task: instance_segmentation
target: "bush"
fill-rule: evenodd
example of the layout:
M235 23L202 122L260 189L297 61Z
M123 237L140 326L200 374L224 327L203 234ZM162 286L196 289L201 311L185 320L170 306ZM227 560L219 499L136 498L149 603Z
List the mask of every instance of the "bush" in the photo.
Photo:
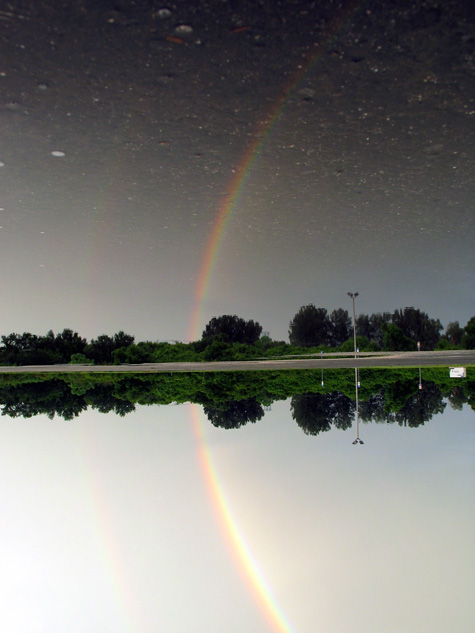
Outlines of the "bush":
M88 358L83 354L81 353L71 354L70 364L92 365L95 363L90 359Z
M366 336L357 336L356 341L357 347L360 351L371 352L380 350L379 346L373 341L369 341ZM342 344L339 348L340 352L354 352L354 338L350 338Z

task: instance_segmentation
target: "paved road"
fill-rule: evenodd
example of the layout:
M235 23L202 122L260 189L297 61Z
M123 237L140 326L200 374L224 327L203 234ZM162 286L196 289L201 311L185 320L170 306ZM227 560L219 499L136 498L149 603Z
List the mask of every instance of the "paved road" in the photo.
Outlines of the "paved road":
M324 355L314 359L292 359L249 361L209 362L197 363L193 362L173 363L150 363L135 365L109 365L105 366L67 365L5 366L0 368L0 373L31 373L104 372L135 373L139 372L152 373L235 371L287 370L292 369L324 369L366 367L380 368L401 367L446 366L464 366L475 365L475 350L469 350L457 351L415 352L395 352L384 355L378 354L362 354L357 358L330 358Z

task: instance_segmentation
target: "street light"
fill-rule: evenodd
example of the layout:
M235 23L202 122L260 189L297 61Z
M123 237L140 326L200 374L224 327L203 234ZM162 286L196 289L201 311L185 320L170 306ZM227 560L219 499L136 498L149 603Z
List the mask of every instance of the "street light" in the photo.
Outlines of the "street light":
M351 443L355 445L358 444L364 444L364 442L360 439L359 434L359 396L358 392L359 384L358 367L355 367L355 384L356 406L356 427L357 435L356 439ZM354 355L356 360L357 354L356 331L355 303L355 300L359 293L354 291L354 293L348 292L348 296L352 299L353 315L353 322L354 344Z
M357 355L356 336L356 329L355 308L355 300L359 293L357 292L354 293L348 292L348 296L352 299L353 315L353 320L354 342L354 353L355 359Z
M359 398L358 389L359 385L358 380L358 370L359 369L355 368L355 384L356 406L356 431L357 435L356 439L352 443L353 445L360 444L364 444L364 442L360 439L359 434Z
M422 388L421 371L421 367L419 367L419 390L422 390L423 386ZM419 341L417 344L418 351L420 352L421 350L421 344Z

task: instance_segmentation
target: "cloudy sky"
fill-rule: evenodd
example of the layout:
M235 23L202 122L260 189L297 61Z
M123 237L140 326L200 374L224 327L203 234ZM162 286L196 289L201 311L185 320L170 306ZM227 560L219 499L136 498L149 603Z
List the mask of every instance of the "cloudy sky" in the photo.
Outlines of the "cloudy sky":
M0 333L29 331L40 334L69 326L88 338L122 329L142 340L188 340L198 337L210 317L228 313L258 320L273 338L287 338L288 323L302 304L351 308L346 291L360 291L356 312L389 311L412 304L444 322L459 320L463 326L475 312L473 281L475 271L473 206L474 192L474 17L466 2L406 2L207 1L174 3L75 0L66 7L57 1L20 2L0 8L0 267L2 298Z
M124 418L89 410L71 422L39 416L29 420L3 418L0 427L0 494L2 513L0 584L0 627L10 633L156 633L161 630L170 633L365 633L369 631L434 633L473 632L474 507L473 410L452 411L450 407L419 429L380 424L363 424L359 431L365 446L353 446L354 429L306 436L290 417L290 402L275 403L262 420L233 431L213 427L196 405L141 407ZM225 502L217 504L217 491Z

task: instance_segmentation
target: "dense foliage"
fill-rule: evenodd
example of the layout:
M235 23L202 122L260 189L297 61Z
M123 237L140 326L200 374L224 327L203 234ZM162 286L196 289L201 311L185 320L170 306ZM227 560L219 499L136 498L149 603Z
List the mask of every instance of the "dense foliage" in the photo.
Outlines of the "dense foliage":
M276 372L226 372L158 374L85 373L37 374L0 374L0 405L4 416L28 418L39 414L71 420L89 407L105 413L113 411L122 416L134 410L137 405L166 404L192 402L203 405L204 411L213 425L229 429L260 420L264 415L264 409L274 402L291 398L291 413L295 421L306 434L316 435L332 428L346 429L352 427L355 417L355 393L354 370L325 370L323 385L320 371L290 371ZM360 369L359 410L360 420L364 422L397 423L403 426L419 426L443 410L448 402L453 409L460 409L466 403L475 410L475 368L469 367L466 379L450 379L448 368L423 368L422 373L423 389L419 389L418 369Z
M439 320L432 319L425 313L412 307L389 313L366 315L359 315L356 319L355 327L357 335L366 337L368 341L376 344L380 349L404 351L414 350L420 342L421 350L431 350L435 348L441 339L441 332L443 328ZM352 332L351 321L346 310L338 309L328 315L326 310L322 308L317 308L312 304L301 307L289 325L289 339L292 344L307 347L321 345L340 346L350 337ZM454 324L450 324L452 330L448 333L452 336Z
M262 326L258 323L252 320L246 321L239 317L232 315L224 315L219 317L213 317L206 326L202 334L202 341L212 342L216 338L227 343L240 343L250 345L255 344L259 338L262 332Z
M352 321L346 309L336 309L329 314L326 309L309 304L301 307L289 324L289 343L273 340L267 335L262 336L262 325L230 314L212 318L206 326L200 340L188 343L146 341L135 343L134 336L121 331L111 336L102 334L89 342L71 329L66 329L55 335L51 330L43 337L27 332L21 334L13 333L1 337L0 354L0 365L33 365L73 363L98 365L173 362L192 362L226 360L245 360L302 355L315 355L321 352L340 351L352 352L354 346ZM356 319L357 347L362 351L403 351L416 350L419 342L422 350L462 348L475 349L475 316L471 318L465 327L461 327L457 321L449 323L443 335L440 320L431 319L426 313L414 308L406 308L392 313L360 314Z

